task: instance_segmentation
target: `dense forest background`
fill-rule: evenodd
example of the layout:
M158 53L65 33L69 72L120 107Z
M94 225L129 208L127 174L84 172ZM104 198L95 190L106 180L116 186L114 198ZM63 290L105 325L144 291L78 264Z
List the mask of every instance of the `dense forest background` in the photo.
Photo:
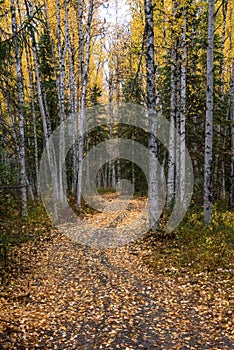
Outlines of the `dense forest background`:
M174 205L177 192L182 190L180 181L184 181L186 169L183 163L185 144L193 161L194 191L191 203L191 212L184 223L192 237L191 227L200 231L203 220L217 234L223 224L222 235L216 235L215 248L221 244L229 246L233 230L234 182L234 2L226 0L208 1L199 0L161 1L117 1L75 0L55 1L1 0L0 59L0 159L1 255L16 236L31 222L31 216L40 218L43 211L40 201L39 169L41 156L47 142L55 129L71 114L77 114L81 126L86 117L86 108L94 106L99 116L105 103L111 106L110 119L107 125L97 127L89 133L83 133L66 156L66 168L62 164L63 149L61 144L61 158L53 165L53 149L47 148L52 173L57 179L56 198L62 202L67 200L64 196L64 185L70 203L79 213L82 208L81 184L83 158L91 148L105 140L118 137L130 138L148 147L148 133L138 128L118 123L118 109L121 103L131 103L154 108L156 120L159 113L170 122L171 127L177 129L178 140L170 133L170 146L174 153L159 144L157 154L167 180L167 205L164 216L168 217ZM135 195L146 196L149 189L144 175L137 165L128 161L118 159L102 166L98 175L97 184L100 191L115 190L118 179L127 178L134 184ZM204 228L204 239L208 231Z

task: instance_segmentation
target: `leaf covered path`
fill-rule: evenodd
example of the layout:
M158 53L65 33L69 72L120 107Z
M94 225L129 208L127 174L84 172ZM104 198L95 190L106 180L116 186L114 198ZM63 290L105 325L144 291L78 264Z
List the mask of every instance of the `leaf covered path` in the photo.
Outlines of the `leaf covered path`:
M0 302L0 349L76 349L80 350L107 349L233 349L232 309L230 305L231 289L224 291L220 282L211 282L206 275L199 275L194 279L185 273L178 276L156 274L144 265L142 257L149 252L147 246L131 245L120 248L105 250L95 250L76 244L63 235L53 232L52 236L23 245L20 250L15 250L15 263L11 283L6 289L2 288Z

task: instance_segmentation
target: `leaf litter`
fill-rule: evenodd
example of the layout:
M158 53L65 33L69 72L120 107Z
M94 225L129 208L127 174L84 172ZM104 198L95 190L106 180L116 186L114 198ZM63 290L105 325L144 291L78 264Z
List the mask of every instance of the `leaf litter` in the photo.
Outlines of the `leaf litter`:
M11 252L12 263L10 269L11 278L8 285L0 288L0 349L76 349L80 350L107 349L205 349L222 350L234 348L233 311L233 294L232 283L224 284L219 280L213 280L207 273L200 273L195 278L186 272L179 274L169 274L162 270L155 272L144 263L144 257L150 254L150 245L143 241L112 249L97 249L81 246L55 230L35 240L25 243L20 248L16 247ZM134 219L144 203L139 200L134 200L127 213L116 213L111 216L101 213L96 213L91 216L86 216L85 220L101 226L113 224L121 225Z

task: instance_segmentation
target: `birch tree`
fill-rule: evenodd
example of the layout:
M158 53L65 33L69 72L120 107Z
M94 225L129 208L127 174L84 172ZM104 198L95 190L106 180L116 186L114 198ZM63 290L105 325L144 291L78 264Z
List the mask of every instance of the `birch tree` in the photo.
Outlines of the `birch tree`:
M115 167L115 162L113 158L114 156L114 146L113 142L114 134L114 112L113 99L114 87L113 78L113 74L110 67L109 68L109 75L107 78L108 83L109 101L109 117L110 115L109 122L109 128L110 148L110 152L112 160L109 161L108 183L110 187L115 188L116 184Z
M184 21L182 33L182 42L181 77L181 81L180 85L181 89L181 93L180 114L180 177L179 181L180 187L180 200L182 204L184 202L183 201L185 193L185 170L186 172L185 165L185 154L186 150L185 141L185 132L186 122L185 118L186 110L186 104L187 70L187 66L186 68L187 60L187 55L186 32L187 28L186 19L186 15L185 10L183 14L184 16L183 22Z
M146 28L145 32L146 50L147 87L147 102L148 114L149 134L150 132L149 141L149 190L150 222L150 229L155 230L157 226L158 202L158 194L157 171L157 144L156 135L157 131L156 108L156 101L155 78L155 63L154 58L155 54L154 47L154 30L153 11L153 7L152 0L144 0L145 18L145 22Z
M82 177L83 165L83 157L84 137L85 113L85 109L87 90L88 76L90 57L91 33L91 27L93 16L94 0L90 0L88 14L86 32L86 41L85 54L86 55L82 54L80 65L81 63L81 98L80 103L79 126L79 130L80 134L78 142L78 168L77 189L77 207L80 208L81 206ZM81 21L79 25L81 29L79 29L79 34L81 34L82 42L78 45L80 45L80 50L84 50L83 33L83 18L82 11L79 15L79 21ZM81 0L79 0L79 4L81 4ZM79 9L81 12L81 8L79 5ZM85 55L85 61L83 61Z
M175 145L176 147L175 138L175 131L176 109L176 62L177 58L174 37L174 31L172 28L172 39L173 41L171 49L171 53L170 84L170 123L169 146L168 170L167 193L167 206L170 211L175 197ZM177 5L174 2L173 12L175 15Z
M77 115L78 111L78 104L77 87L75 69L75 51L74 42L71 41L70 33L68 33L68 44L67 42L68 48L69 70L69 77L70 93L71 107L71 111L73 115ZM72 179L71 190L73 195L74 195L76 191L77 169L77 149L75 139L75 134L74 136L74 140L72 148ZM77 130L77 124L74 129Z
M35 184L38 201L40 199L40 195L39 176L39 163L38 142L37 131L36 120L35 101L35 97L33 83L33 75L32 71L31 58L29 52L29 51L26 47L26 57L28 73L29 80L30 98L31 109L33 124L33 128L34 148L35 170L36 179L35 180Z
M58 193L59 195L58 186L57 166L56 164L55 153L53 147L49 147L49 138L51 134L51 123L49 117L48 107L46 112L46 99L45 101L46 96L43 97L42 85L38 62L38 53L36 39L35 35L34 28L31 28L31 42L33 54L33 65L36 79L36 83L38 99L43 128L44 137L45 139L47 156L50 169L52 182L53 186L53 193L54 213L57 217L57 208L56 204L58 199ZM31 17L33 12L33 4L28 1L26 8L28 17Z
M228 4L228 0L224 0L222 6L223 23L222 24L222 38L221 42L222 52L222 58L220 64L221 72L222 92L222 101L224 101L224 95L225 97L224 91L225 81L224 72L224 68L225 46L227 27L227 16ZM226 179L225 162L222 156L221 165L222 182L221 189L221 197L224 201L225 200L226 194ZM222 150L224 154L226 147L227 132L227 128L224 127L219 129L223 129L223 135L224 133L223 141ZM228 121L228 114L227 112L226 118Z
M30 101L30 105L32 116L32 121L33 119L32 125L33 131L34 149L35 171L35 184L36 192L38 200L40 199L39 177L39 162L38 143L37 134L36 121L35 100L33 82L33 71L31 63L31 53L28 46L26 45L25 49L26 53L27 71L28 75L30 96L29 95ZM23 26L23 21L21 12L21 8L18 0L17 1L17 9L19 17L19 19L21 27ZM29 188L31 199L34 200L34 196L31 185L27 178L26 177L27 184ZM26 12L28 15L28 5L26 1L25 0ZM31 13L32 17L30 18L33 18L33 13Z
M208 11L208 36L207 59L207 81L206 104L206 112L205 135L205 152L204 175L204 220L205 224L209 224L211 222L212 216L213 191L212 184L212 166L213 132L213 110L214 88L214 38L215 6L214 0L209 0L208 2L209 6Z
M233 208L234 208L234 61L233 59L232 66L232 73L230 85L229 101L230 109L231 129L231 181L230 200L230 207Z
M14 0L11 0L11 11L12 27L14 47L15 59L17 79L18 104L18 111L19 133L19 152L20 174L20 185L21 189L22 209L22 215L24 218L27 214L27 191L26 187L27 183L26 171L25 150L25 133L24 129L25 125L24 110L24 96L23 83L22 62L22 58L21 49L18 36L18 27L16 17L15 5Z
M69 26L68 22L69 16L69 1L67 0L65 2L65 15L64 34L65 38L63 43L62 40L61 15L61 9L60 0L56 0L56 8L57 30L57 39L58 61L58 73L56 78L56 82L58 93L59 112L60 118L60 136L59 149L60 147L59 156L59 197L62 203L65 201L65 182L66 184L64 165L65 167L64 138L64 130L63 123L66 117L65 112L65 90L66 68L65 69L66 61L66 57L67 49L69 38Z

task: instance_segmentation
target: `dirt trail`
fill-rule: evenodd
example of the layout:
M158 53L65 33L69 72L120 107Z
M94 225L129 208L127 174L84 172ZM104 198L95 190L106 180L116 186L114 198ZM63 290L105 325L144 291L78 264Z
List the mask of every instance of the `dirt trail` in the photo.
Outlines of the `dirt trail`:
M149 253L147 247L132 244L121 248L102 250L91 249L77 244L55 231L52 236L43 239L38 250L38 243L28 243L21 247L20 252L15 252L15 276L7 290L2 290L0 301L0 349L76 349L80 350L107 349L218 349L233 349L234 336L231 324L231 308L218 286L213 286L209 280L205 281L199 277L195 280L186 275L174 277L152 272L143 264L142 257ZM22 266L30 268L28 271L22 270Z

